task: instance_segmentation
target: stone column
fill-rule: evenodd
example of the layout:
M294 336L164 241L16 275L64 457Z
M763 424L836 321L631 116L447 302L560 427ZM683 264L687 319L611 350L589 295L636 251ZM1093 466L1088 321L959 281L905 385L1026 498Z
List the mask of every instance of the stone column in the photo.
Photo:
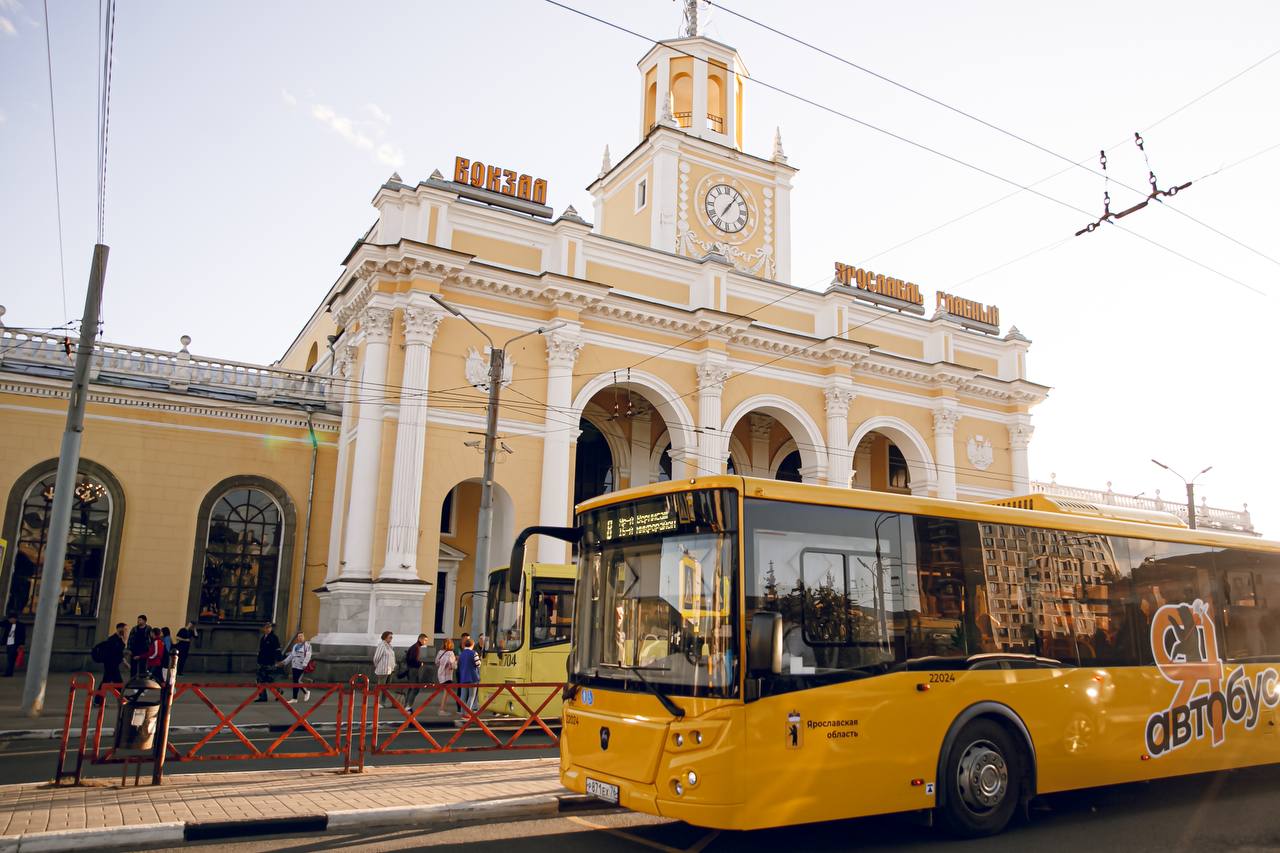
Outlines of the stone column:
M748 415L751 440L751 475L766 479L770 477L770 439L774 423L773 416L761 413L752 413Z
M362 399L357 409L356 446L351 481L351 493L344 542L342 579L367 579L372 577L372 556L383 426L381 388L385 385L392 314L389 309L368 307L361 316L361 327L366 341L360 379Z
M937 496L946 499L956 500L956 469L954 439L955 426L961 416L952 403L945 403L933 410L933 418L935 442L935 461L937 468Z
M418 307L406 307L403 312L405 353L397 429L385 560L379 576L385 579L418 579L417 561L428 400L427 395L431 345L443 313Z
M826 407L826 436L828 463L826 478L827 485L849 488L853 474L853 457L849 446L848 412L854 395L852 381L847 377L834 377L824 392Z
M1030 493L1029 479L1028 448L1035 428L1026 422L1019 422L1009 426L1008 430L1010 439L1012 476L1014 493L1019 495Z
M351 435L355 423L356 403L356 383L349 381L355 356L355 348L345 344L337 352L333 382L342 386L342 420L339 434L330 533L325 582L336 580L342 572L342 536L346 506L348 451Z
M546 396L546 411L539 511L539 524L546 526L563 526L568 523L570 510L570 485L574 477L570 465L570 447L577 434L576 426L565 423L572 404L572 372L583 344L578 327L566 327L545 334L548 365ZM564 563L566 559L566 543L541 535L537 540L536 561L547 563Z
M699 408L698 471L688 476L705 476L723 473L727 455L728 437L722 433L721 401L724 382L732 375L722 355L716 354L705 358L697 368L699 393L698 400Z

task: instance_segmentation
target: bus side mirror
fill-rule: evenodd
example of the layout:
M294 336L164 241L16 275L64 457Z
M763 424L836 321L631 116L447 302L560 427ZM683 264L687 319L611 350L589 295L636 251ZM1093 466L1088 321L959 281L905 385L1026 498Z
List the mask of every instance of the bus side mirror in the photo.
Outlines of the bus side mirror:
M757 612L752 615L748 640L748 675L755 676L769 674L782 674L783 625L782 614L775 612Z
M461 602L458 620L458 626L465 626L468 624L469 608L469 601L465 599Z

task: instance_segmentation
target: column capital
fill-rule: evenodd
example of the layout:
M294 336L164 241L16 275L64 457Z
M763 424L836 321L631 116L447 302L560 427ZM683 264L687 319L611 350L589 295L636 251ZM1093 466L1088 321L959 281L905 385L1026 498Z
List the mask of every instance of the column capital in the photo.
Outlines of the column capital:
M717 395L721 393L723 385L733 373L726 364L710 361L699 364L696 369L699 391L704 394L713 393Z
M843 383L828 386L824 391L826 407L826 413L828 417L847 417L849 408L856 395L852 387Z
M1028 447L1035 429L1032 425L1023 423L1010 424L1008 428L1011 449L1016 450L1026 450Z
M440 322L444 316L444 312L417 306L408 306L403 309L402 320L406 344L424 344L428 346L432 344Z
M365 308L360 316L360 323L366 339L367 343L385 343L389 342L392 323L392 312L388 309L369 306Z
M560 330L554 330L544 334L546 344L548 365L552 367L573 367L584 344L580 336L576 331Z
M949 435L953 434L956 425L961 417L960 413L955 409L950 407L940 407L932 411L934 431L935 435Z

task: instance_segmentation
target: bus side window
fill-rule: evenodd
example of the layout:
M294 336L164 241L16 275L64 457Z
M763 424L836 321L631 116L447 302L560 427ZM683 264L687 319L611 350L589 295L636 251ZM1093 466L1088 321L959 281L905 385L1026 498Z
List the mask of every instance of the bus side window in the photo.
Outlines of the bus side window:
M573 581L564 579L536 579L533 584L532 605L532 646L537 647L565 643L571 640L572 615L574 607Z
M1219 572L1224 599L1223 616L1225 639L1221 644L1223 657L1228 660L1242 660L1280 657L1280 613L1268 608L1274 603L1280 606L1280 560L1273 555L1231 550L1225 550L1214 556Z
M1212 549L1205 546L1138 539L1127 539L1132 579L1132 599L1136 604L1136 643L1139 664L1154 664L1152 648L1152 623L1159 609L1170 604L1192 604L1197 600L1203 601L1220 625L1221 619L1218 609L1222 603ZM1225 652L1226 645L1219 637L1218 654Z

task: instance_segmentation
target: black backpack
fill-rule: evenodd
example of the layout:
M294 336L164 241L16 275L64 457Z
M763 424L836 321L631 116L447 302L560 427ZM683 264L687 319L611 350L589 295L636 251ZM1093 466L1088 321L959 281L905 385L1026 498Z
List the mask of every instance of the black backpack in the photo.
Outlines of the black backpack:
M107 649L106 648L108 641L104 640L94 646L91 651L91 657L94 662L101 664L106 662Z

